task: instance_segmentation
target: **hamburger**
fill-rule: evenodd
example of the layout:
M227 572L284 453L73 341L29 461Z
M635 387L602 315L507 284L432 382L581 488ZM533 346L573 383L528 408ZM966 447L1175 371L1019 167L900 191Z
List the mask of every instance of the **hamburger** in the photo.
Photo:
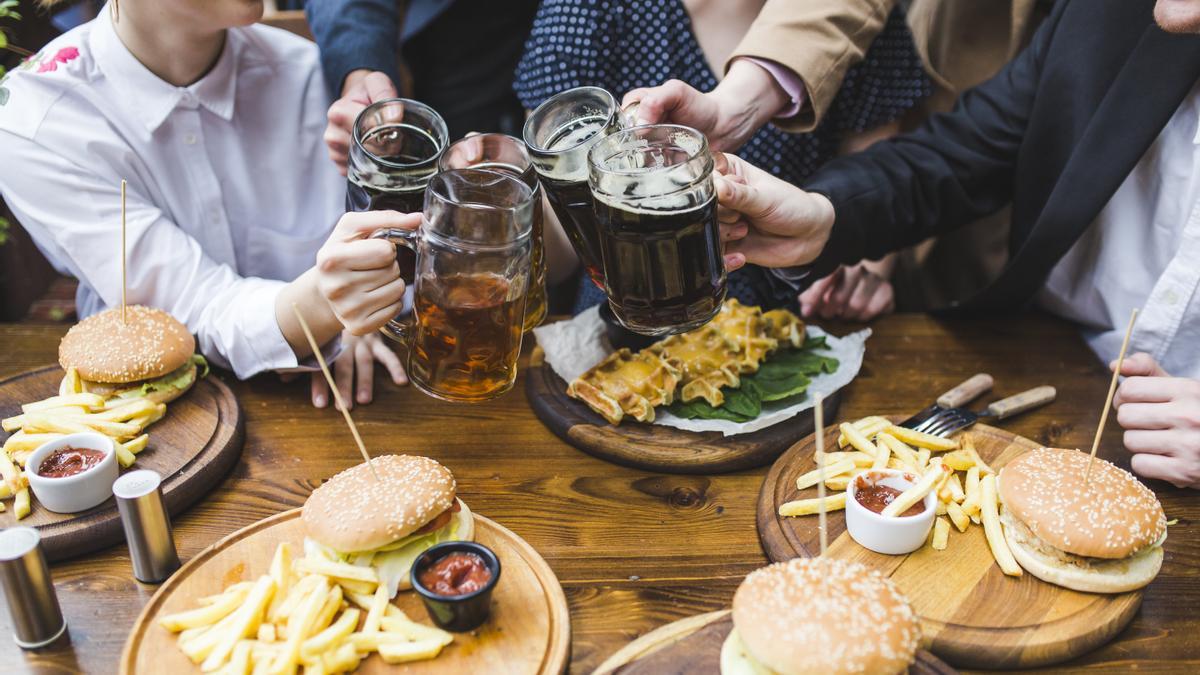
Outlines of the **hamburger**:
M207 374L208 367L203 357L195 353L195 339L183 324L166 312L145 306L127 306L124 322L120 308L111 309L86 318L73 326L63 338L59 347L59 363L66 370L74 369L80 378L83 391L107 397L132 400L144 398L156 403L166 403L179 397L194 385L197 379Z
M921 635L918 620L908 603L889 579L861 564L829 559L797 559L757 569L746 577L734 595L732 617L734 626L722 648L720 662L721 675L781 675L863 673L902 673L914 662Z
M1104 460L1094 460L1088 484L1083 481L1090 455L1078 450L1043 448L1026 453L1008 464L1000 472L999 494L1002 504L1000 516L1005 538L1016 561L1036 578L1074 590L1098 593L1119 593L1143 587L1153 580L1162 565L1167 526L1162 506L1152 491L1139 482L1133 475Z
M410 455L383 455L339 473L313 492L303 506L301 518L306 531L305 550L310 553L314 548L319 556L374 568L382 585L389 589L390 598L411 587L410 570L417 557L428 548L445 541L474 539L473 516L464 503L456 497L456 483L451 471L433 459ZM378 481L371 470L372 465L378 475Z

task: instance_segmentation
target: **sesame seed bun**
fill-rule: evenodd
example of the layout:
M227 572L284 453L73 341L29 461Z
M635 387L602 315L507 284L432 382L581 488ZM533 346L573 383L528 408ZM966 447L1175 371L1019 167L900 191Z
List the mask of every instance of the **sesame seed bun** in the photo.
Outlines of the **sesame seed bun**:
M65 370L73 366L84 380L100 383L123 384L160 377L183 367L195 352L195 339L183 324L164 311L139 305L126 307L126 319L123 323L121 308L111 309L84 319L71 328L61 341L59 349L59 363Z
M734 596L732 613L736 637L744 648L744 657L781 675L800 675L806 673L902 673L912 663L921 637L918 620L910 606L890 580L861 564L831 559L795 559L756 570L746 577ZM722 672L729 675L735 668L723 667Z
M1083 480L1090 455L1078 450L1042 448L1029 452L1008 463L1000 472L999 495L1005 507L1039 539L1054 548L1077 556L1115 560L1127 558L1160 542L1166 531L1166 517L1156 495L1131 474L1104 460L1095 459L1088 484Z
M303 507L302 518L308 536L320 543L342 553L363 552L381 548L412 533L452 507L456 497L456 482L450 471L433 459L410 455L383 455L372 459L371 464L380 475L377 481L366 463L361 463L334 476L310 495Z

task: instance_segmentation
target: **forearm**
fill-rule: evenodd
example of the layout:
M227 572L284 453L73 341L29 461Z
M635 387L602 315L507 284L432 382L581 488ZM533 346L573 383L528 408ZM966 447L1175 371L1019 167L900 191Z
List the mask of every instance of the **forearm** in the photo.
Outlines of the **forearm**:
M335 99L342 90L344 80L349 73L359 69L384 72L394 82L398 82L397 59L399 44L400 9L396 0L313 0L305 4L308 21L320 50L320 58L327 82Z
M295 314L295 310L299 310L311 330L318 345L324 345L338 335L343 327L317 288L317 272L315 268L311 268L298 278L281 289L275 299L275 318L281 332L298 359L301 360L313 354L311 347Z
M723 130L724 135L747 139L769 122L790 103L790 98L772 74L749 59L740 59L732 63L726 75L711 93L729 113L725 117L733 129Z

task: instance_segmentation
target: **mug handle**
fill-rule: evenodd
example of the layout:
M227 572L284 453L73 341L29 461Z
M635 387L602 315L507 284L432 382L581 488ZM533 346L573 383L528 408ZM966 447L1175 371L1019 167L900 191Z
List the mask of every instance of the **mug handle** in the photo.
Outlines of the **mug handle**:
M622 130L634 127L639 125L638 116L638 112L640 105L640 101L636 101L622 108L619 113L619 125Z
M414 256L419 255L417 251L417 242L420 235L418 230L411 230L395 228L384 228L371 233L369 238L386 240L397 246L404 246L413 252ZM400 319L392 319L379 329L381 333L408 348L413 332L414 319L411 313L408 317ZM415 277L412 282L406 281L415 287Z

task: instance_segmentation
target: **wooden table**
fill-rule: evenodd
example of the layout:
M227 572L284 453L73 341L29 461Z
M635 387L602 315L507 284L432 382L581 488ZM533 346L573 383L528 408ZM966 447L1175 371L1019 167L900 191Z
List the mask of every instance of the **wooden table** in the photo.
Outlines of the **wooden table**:
M541 552L561 580L570 602L573 626L572 672L585 673L625 643L668 621L726 607L743 575L766 563L754 529L755 500L766 468L716 477L654 475L601 462L562 443L534 418L519 387L497 401L475 406L445 404L406 388L379 385L375 403L354 410L364 438L373 452L413 452L434 457L454 470L464 499L475 509L519 533ZM998 395L1045 383L1058 386L1058 402L1003 426L1046 444L1088 448L1106 391L1107 374L1068 325L1039 316L953 322L903 314L876 322L861 375L847 390L840 417L913 412L968 375L985 370L996 377ZM238 383L226 375L246 412L246 445L241 462L214 493L175 522L179 553L185 560L233 530L299 504L321 480L359 460L338 412L310 408L306 385L283 385L272 375ZM1068 666L1098 672L1197 671L1200 661L1200 541L1193 528L1200 513L1199 493L1154 484L1170 518L1179 518L1166 545L1166 562L1132 625L1112 643ZM0 638L0 671L21 664L38 672L114 672L128 628L155 588L135 582L124 545L52 567L69 630L70 644L25 654L6 638ZM62 326L0 325L0 377L54 361ZM1121 458L1120 430L1113 423L1100 450L1108 458ZM0 612L0 634L8 634L8 615ZM840 335L850 327L831 326Z

